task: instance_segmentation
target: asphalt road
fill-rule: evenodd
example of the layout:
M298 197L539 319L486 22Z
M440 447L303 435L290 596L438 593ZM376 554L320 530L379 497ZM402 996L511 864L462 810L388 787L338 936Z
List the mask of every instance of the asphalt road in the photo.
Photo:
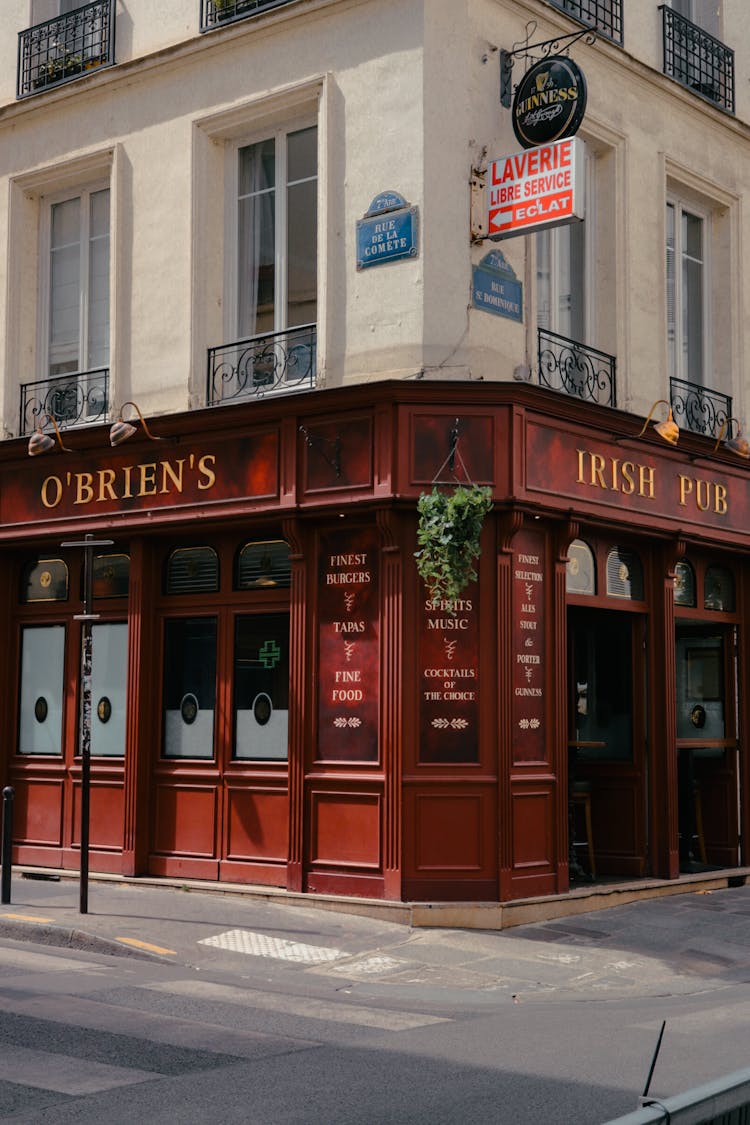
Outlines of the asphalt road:
M77 882L37 883L15 880L12 905L0 908L0 1120L40 1123L262 1122L277 1123L485 1123L598 1125L636 1108L663 1019L667 1025L650 1092L665 1097L748 1065L747 1029L750 1023L750 889L741 888L642 902L585 916L494 933L448 930L411 930L398 924L245 898L130 885L91 884L88 915L79 915Z

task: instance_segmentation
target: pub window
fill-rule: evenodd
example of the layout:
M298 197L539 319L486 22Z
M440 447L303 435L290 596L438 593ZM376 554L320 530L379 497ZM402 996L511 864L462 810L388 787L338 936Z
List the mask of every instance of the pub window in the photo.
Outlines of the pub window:
M68 597L68 567L62 559L42 558L30 562L23 568L20 601L25 603L60 601L66 601Z
M249 543L241 548L237 557L236 588L240 590L280 587L288 587L291 583L290 547L284 540L269 540Z
M214 754L213 745L216 679L217 618L169 619L165 624L164 671L163 757L170 758L212 759Z
M61 625L24 627L21 634L21 677L18 752L23 755L62 755L65 635L65 627Z
M94 557L92 590L94 598L126 597L128 593L130 560L128 554L113 554Z
M234 759L285 760L288 754L289 658L289 614L284 614L237 616L235 624L234 687L234 736L233 755Z
M610 552L607 558L606 570L607 596L639 601L643 601L643 574L640 559L632 552L615 547Z
M595 562L592 550L584 541L577 539L572 541L568 549L568 561L566 567L566 592L575 594L592 595L596 594L596 575Z
M710 567L706 570L704 582L704 609L726 612L733 612L735 608L735 602L734 583L732 575L729 571L721 567Z
M210 593L219 591L219 562L217 552L211 547L177 548L170 554L167 565L166 590L167 594Z
M675 567L673 594L674 604L683 606L696 607L696 593L695 574L691 564L686 561L679 561Z

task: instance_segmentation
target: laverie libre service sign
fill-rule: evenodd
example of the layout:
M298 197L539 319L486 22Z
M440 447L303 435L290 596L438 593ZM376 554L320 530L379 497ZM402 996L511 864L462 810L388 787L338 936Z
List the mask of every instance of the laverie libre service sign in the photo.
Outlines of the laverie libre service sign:
M489 162L487 188L488 209L487 232L490 239L498 240L544 228L583 219L585 200L585 149L583 140L571 137L551 143L544 144Z

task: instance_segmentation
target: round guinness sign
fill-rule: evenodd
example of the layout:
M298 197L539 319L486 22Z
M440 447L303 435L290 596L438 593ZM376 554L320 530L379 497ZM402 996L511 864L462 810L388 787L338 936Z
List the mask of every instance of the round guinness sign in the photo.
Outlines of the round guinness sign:
M580 126L586 107L586 83L582 72L571 59L561 56L553 56L531 66L518 85L513 104L513 126L516 137L523 147L530 148L574 135Z

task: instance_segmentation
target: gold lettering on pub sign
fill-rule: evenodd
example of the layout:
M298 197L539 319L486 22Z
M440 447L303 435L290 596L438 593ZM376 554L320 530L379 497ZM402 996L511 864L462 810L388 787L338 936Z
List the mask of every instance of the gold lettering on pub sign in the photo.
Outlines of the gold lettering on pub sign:
M594 453L578 448L577 453L577 472L576 483L603 490L617 492L623 495L635 495L648 500L655 500L657 480L656 467L624 459ZM728 511L728 497L726 485L702 478L678 474L678 502L681 507L693 507L699 512L710 512L720 515L726 515Z
M67 497L72 496L73 505L83 505L183 492L187 480L186 473L196 474L195 485L199 491L210 490L216 484L215 455L207 454L200 456L191 453L188 457L125 466L119 469L107 468L86 472L68 472L63 476L50 475L42 483L40 493L44 508L54 509Z

